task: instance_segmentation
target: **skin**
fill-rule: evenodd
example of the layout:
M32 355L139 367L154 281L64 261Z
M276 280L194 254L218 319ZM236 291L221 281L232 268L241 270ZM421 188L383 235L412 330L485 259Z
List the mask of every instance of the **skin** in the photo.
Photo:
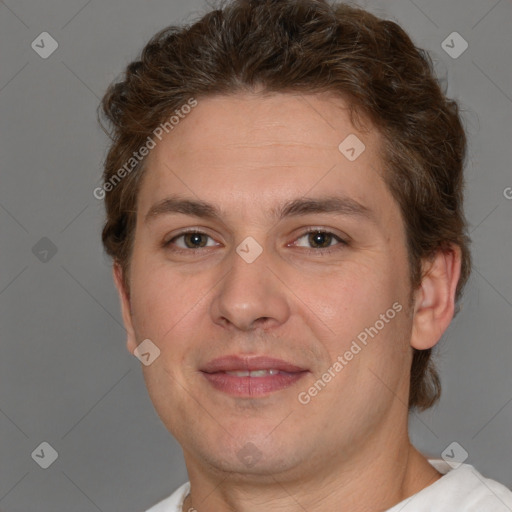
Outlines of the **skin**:
M382 178L381 137L367 122L365 131L355 130L342 100L321 94L307 95L247 93L198 99L198 106L150 152L138 198L135 237L129 276L129 292L123 288L121 268L114 264L114 277L120 296L129 352L148 337L160 350L160 357L143 369L149 395L164 424L182 446L192 489L182 510L247 512L345 510L355 512L385 510L436 481L441 476L410 443L407 429L409 381L412 348L425 349L435 345L453 318L455 288L460 274L460 251L455 247L424 264L425 276L419 289L411 290L403 218ZM262 397L239 398L222 393L208 383L199 369L211 359L228 354L269 355L308 369L310 373L291 387ZM292 198L347 195L373 211L373 221L341 213L315 213L276 220L269 211ZM404 307L306 406L298 402L298 393L308 390L366 328L372 326L396 301ZM144 219L153 205L174 193L190 199L208 201L223 211L219 221L170 212ZM337 149L348 134L356 134L367 148L353 163ZM236 247L249 235L264 249L261 255L250 265L237 254ZM328 254L304 233L309 227L325 230L349 242L347 246L327 237ZM200 249L186 249L191 237L176 238L187 227L207 234ZM237 454L249 442L259 457L250 468Z

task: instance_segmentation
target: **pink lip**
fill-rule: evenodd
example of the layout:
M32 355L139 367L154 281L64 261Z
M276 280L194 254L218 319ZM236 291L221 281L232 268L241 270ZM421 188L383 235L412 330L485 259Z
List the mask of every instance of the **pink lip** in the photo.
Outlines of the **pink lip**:
M230 371L252 371L268 369L276 369L285 372L291 373L307 371L307 370L282 360L273 358L266 356L245 356L231 355L217 358L207 363L201 370L206 373L210 373Z
M309 371L285 361L265 356L242 357L234 355L215 359L209 362L202 370L204 376L214 388L230 395L241 397L255 397L267 395L273 392L287 388L306 375ZM242 377L226 374L227 371L254 371L274 369L284 373L273 375L268 375L261 377Z

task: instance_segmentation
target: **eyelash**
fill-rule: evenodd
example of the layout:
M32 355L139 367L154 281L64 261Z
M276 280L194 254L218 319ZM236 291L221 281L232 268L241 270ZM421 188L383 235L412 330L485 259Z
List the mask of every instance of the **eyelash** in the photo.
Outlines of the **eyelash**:
M340 243L324 248L309 248L305 251L309 253L314 253L317 255L325 255L340 250L344 247L349 246L348 242L332 232L326 230L315 228L310 228L298 236L296 240L299 240L305 236L314 233L330 235ZM173 242L187 234L196 234L212 238L211 236L206 233L193 229L183 231L169 240L162 243L163 248L169 249ZM189 253L192 251L196 251L199 249L209 249L212 247L202 248L200 247L196 249L187 248L189 249L176 248L172 248L171 251L182 253Z

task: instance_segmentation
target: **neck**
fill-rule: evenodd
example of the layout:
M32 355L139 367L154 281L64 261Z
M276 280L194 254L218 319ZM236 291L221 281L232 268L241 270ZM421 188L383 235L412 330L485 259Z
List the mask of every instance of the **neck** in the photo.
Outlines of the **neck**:
M387 450L373 451L372 457L362 457L357 464L353 460L343 468L331 461L323 461L322 467L315 467L301 478L280 477L278 473L264 477L251 475L237 476L211 472L207 473L194 464L187 463L191 485L191 492L183 504L183 512L212 512L216 511L259 512L285 511L290 512L318 512L328 510L359 512L374 512L386 510L437 481L441 476L411 444L407 437L407 443L392 455ZM370 446L369 452L378 447ZM375 455L385 452L385 456Z

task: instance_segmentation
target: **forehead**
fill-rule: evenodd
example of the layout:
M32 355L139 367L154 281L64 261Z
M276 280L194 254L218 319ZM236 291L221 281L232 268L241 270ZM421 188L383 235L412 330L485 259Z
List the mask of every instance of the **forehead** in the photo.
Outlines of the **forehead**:
M139 196L138 211L144 215L154 204L169 195L181 194L194 199L202 198L227 210L231 207L239 212L255 208L271 210L284 202L305 195L332 195L334 191L368 206L383 215L389 210L392 200L382 178L381 138L379 133L367 122L363 132L355 128L350 121L348 102L326 95L258 94L238 94L234 95L198 98L196 107L158 142L147 158L145 175Z
M380 136L368 123L369 131L361 133L349 121L349 106L344 100L323 94L308 95L282 94L254 94L246 93L202 98L198 100L198 105L173 131L168 134L150 158L161 156L170 156L166 149L172 149L172 154L177 157L194 155L194 161L198 164L205 163L221 165L225 159L247 154L251 155L250 162L270 164L269 160L287 155L294 162L306 156L308 162L330 153L332 160L340 156L338 146L348 135L353 134L368 141L371 153L377 146Z

